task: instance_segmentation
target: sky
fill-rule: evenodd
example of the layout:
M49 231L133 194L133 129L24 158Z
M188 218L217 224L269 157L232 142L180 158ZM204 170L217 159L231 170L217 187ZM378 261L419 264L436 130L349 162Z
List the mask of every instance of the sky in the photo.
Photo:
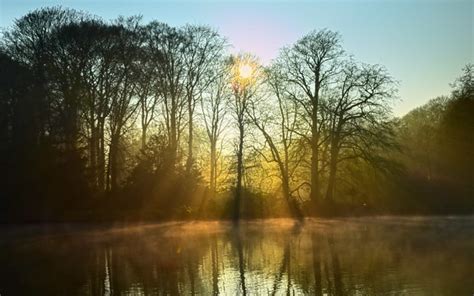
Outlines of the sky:
M451 90L450 85L461 73L463 66L474 61L474 0L330 0L281 0L275 1L265 0L247 1L217 0L126 0L62 0L0 0L0 28L7 29L16 20L31 10L42 7L59 5L85 11L108 20L114 19L118 16L142 15L144 21L157 20L176 26L187 24L206 24L216 29L227 38L232 47L231 52L251 52L258 56L263 63L267 64L278 55L279 49L293 43L312 30L326 28L341 33L344 49L358 61L366 63L383 65L398 83L398 99L394 105L394 116L402 116L412 109L440 95L449 95Z

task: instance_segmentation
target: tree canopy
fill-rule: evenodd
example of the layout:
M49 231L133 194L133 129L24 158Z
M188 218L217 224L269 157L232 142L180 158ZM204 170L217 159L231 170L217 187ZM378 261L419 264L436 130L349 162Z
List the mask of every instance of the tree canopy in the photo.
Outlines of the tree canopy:
M0 146L1 181L0 212L3 219L33 220L54 219L138 219L226 218L338 214L472 211L474 207L474 91L473 65L467 65L459 79L454 81L452 95L435 99L400 118L392 117L391 108L397 97L397 82L383 66L362 63L344 51L341 34L327 29L312 31L281 51L271 65L263 66L252 53L229 54L227 39L208 26L188 25L177 28L155 21L144 24L140 17L121 18L108 22L83 12L55 7L36 10L19 19L3 34L0 49Z

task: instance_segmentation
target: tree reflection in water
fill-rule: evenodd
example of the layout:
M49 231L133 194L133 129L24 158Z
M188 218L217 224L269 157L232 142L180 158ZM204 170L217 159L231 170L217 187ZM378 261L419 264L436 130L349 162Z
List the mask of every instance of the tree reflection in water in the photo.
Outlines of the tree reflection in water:
M107 228L87 230L70 227L57 228L36 235L27 227L2 229L0 241L0 261L2 268L0 279L0 295L247 295L378 295L386 293L397 295L469 295L473 290L471 279L473 273L474 223L472 218L456 219L367 219L342 220L309 220L299 227L294 227L291 220L278 220L242 223L238 228L226 223L196 222Z

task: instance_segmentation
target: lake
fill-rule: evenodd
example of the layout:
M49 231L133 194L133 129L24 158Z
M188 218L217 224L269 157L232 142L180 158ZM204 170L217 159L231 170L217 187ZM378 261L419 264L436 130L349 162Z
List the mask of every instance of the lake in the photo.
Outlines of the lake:
M244 222L237 228L226 222L181 222L125 226L121 225L56 225L0 226L0 295L264 295L474 295L474 217L376 217L343 219L309 219L301 226L295 226L293 221L284 219Z

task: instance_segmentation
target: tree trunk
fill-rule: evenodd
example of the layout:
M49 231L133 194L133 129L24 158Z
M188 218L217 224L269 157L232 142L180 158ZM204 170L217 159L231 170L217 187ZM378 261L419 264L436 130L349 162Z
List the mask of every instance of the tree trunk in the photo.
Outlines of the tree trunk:
M319 137L319 133L317 129L317 120L316 116L313 116L313 123L311 141L311 148L312 152L311 157L311 192L310 196L313 203L316 203L319 199L319 151L318 147Z
M104 127L104 121L105 120L101 119L98 125L99 126L98 135L99 141L97 142L98 148L98 164L97 162L98 170L98 186L100 191L106 190L105 189L105 164L106 166L105 159L105 148Z
M78 132L77 126L78 114L78 108L77 104L78 98L74 89L72 86L72 89L68 89L63 91L64 99L63 121L64 129L64 135L66 152L70 153L76 151L76 144Z
M303 218L303 215L299 206L295 200L291 195L290 190L288 173L284 171L281 172L282 176L282 185L283 193L284 197L287 202L290 212L293 218L300 220L304 219Z
M117 188L118 170L118 148L119 140L117 135L112 135L111 140L111 142L109 150L109 170L108 175L110 179L108 190L113 193Z
M210 186L211 196L215 196L214 195L216 191L216 165L217 167L216 159L217 155L216 154L216 141L213 140L211 143L210 163Z
M188 116L189 114L188 123L188 155L186 165L186 173L189 174L191 170L193 163L193 107L192 105L193 101L191 96L189 99L188 97Z
M142 129L141 142L142 150L145 150L146 146L147 138L147 126L148 125L142 124Z
M311 119L312 123L311 146L312 153L311 162L311 194L310 192L311 201L315 204L319 199L319 146L318 148L319 142L318 119L319 99L319 87L320 89L319 80L319 69L316 74L315 87L314 98L312 98L312 113Z
M234 202L234 213L233 217L235 223L240 219L240 209L242 190L243 167L243 152L244 130L244 124L242 118L239 122L239 141L237 155L237 177L236 192Z
M176 114L177 110L176 104L173 99L172 105L172 109L170 113L170 159L172 167L176 166L177 158L177 150L178 146L177 139L177 123Z
M90 165L91 177L93 184L93 188L97 188L98 184L97 181L97 132L96 127L93 120L92 119L91 126L91 137L89 143L89 149Z
M337 162L338 158L339 150L337 147L338 144L336 140L331 146L330 164L329 173L328 185L326 195L326 200L331 201L333 198L334 189L335 185L337 169Z

